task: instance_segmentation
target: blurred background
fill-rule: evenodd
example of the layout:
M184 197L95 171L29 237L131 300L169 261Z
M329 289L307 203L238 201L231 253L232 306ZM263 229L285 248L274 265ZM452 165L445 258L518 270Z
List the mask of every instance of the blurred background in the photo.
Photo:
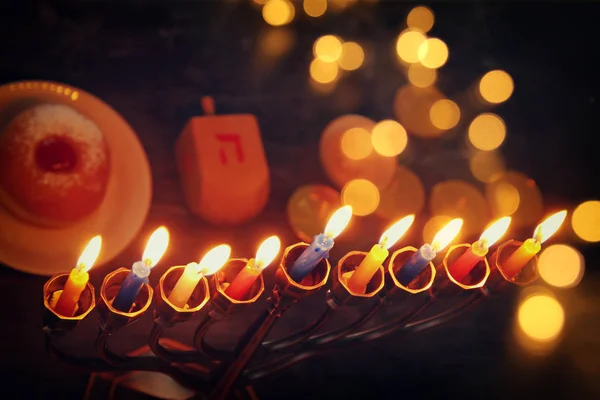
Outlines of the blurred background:
M595 27L600 5L590 2L469 3L449 2L431 4L376 0L99 1L7 2L0 5L0 84L27 79L55 80L79 87L100 97L122 114L137 132L151 162L154 189L151 213L142 234L114 261L91 272L96 285L108 271L131 263L151 229L161 222L167 224L182 247L227 240L242 254L250 254L266 232L280 233L285 245L312 234L317 218L306 226L294 219L300 211L289 200L299 186L322 183L338 189L341 203L352 204L358 217L331 254L334 260L353 249L367 250L385 226L399 216L416 212L417 221L402 243L418 246L428 240L453 216L466 219L459 242L472 242L494 217L513 215L510 237L524 240L546 213L564 208L570 212L564 227L546 245L540 256L540 284L522 291L514 287L446 325L398 340L391 338L307 360L255 385L260 398L363 398L367 395L388 398L409 395L503 398L516 395L591 398L600 396L600 306L599 289L600 196L596 139L599 110L597 65L594 61L598 38ZM212 228L188 213L184 205L173 154L174 143L188 118L201 114L200 96L213 95L218 114L253 113L258 119L271 172L271 196L265 212L243 228ZM0 278L3 320L0 368L12 399L41 395L81 399L88 376L54 361L43 351L40 310L43 279L2 268ZM383 157L394 160L393 177L379 185L377 165L370 180L347 177L339 163L327 164L328 157L355 160ZM324 130L331 121L348 114L362 114L377 123L371 131L359 126L342 131L341 147L329 148ZM296 328L311 310L310 304L281 322ZM186 262L186 256L171 251L162 267Z

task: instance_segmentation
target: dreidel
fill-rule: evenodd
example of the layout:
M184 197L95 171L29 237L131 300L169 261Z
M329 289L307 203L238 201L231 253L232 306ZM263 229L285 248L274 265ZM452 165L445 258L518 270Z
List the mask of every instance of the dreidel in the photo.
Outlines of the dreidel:
M236 225L248 221L260 213L266 204L270 191L269 170L257 120L253 114L215 115L214 100L210 97L202 97L201 104L205 115L191 118L182 131L176 143L175 153L185 200L190 210L203 219L215 225Z

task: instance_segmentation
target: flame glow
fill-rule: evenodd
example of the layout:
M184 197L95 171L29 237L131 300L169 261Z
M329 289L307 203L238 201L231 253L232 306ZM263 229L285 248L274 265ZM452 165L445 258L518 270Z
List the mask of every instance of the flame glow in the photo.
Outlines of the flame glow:
M414 213L401 219L395 223L383 233L379 242L384 248L389 249L403 236L413 223L415 218Z
M90 240L83 251L79 258L77 262L77 267L89 271L96 261L102 246L102 238L99 234Z
M484 231L480 237L480 241L482 245L486 248L490 247L500 239L506 232L511 222L511 217L507 216L499 219L492 224Z
M336 210L330 218L326 226L324 231L325 235L331 238L337 237L345 228L348 224L351 218L352 214L352 207L347 205Z
M437 233L434 238L432 242L432 246L437 253L442 250L449 245L452 240L457 236L460 231L463 224L463 220L459 218L456 218L452 220Z
M549 238L556 233L566 218L567 212L566 210L562 210L550 216L537 226L534 232L533 238L540 243L545 242Z
M231 252L231 246L223 244L213 248L205 254L198 264L198 271L205 275L211 275L218 271L227 261L229 259Z
M271 264L279 252L281 245L280 239L276 236L271 236L264 241L260 246L257 251L255 259L255 267L259 269L265 268Z
M166 251L169 243L169 232L166 227L162 226L154 231L150 237L148 241L142 257L142 261L147 265L151 267L155 266Z

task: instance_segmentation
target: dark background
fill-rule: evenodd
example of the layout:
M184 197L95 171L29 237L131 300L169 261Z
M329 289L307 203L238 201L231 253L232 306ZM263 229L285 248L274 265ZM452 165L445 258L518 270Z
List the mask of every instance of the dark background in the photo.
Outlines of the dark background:
M129 2L98 1L18 3L7 1L0 4L0 83L26 79L45 79L68 83L97 95L118 110L137 132L152 162L154 193L152 210L140 235L116 260L91 272L96 286L107 272L135 260L148 233L159 223L167 224L178 247L196 253L223 239L233 244L237 252L251 255L256 242L267 233L278 233L285 244L294 242L294 236L285 223L285 201L298 185L328 182L318 163L317 141L326 124L341 114L360 113L376 120L393 117L393 95L406 79L399 72L390 50L413 3L385 1L355 5L344 12L309 21L297 7L297 20L291 26L297 37L293 49L267 71L256 59L257 39L266 26L258 8L245 1ZM440 74L437 87L450 97L460 94L485 72L495 68L508 70L516 83L513 98L496 109L510 128L502 151L508 166L534 178L542 190L547 208L560 205L570 210L581 201L600 197L596 176L598 172L597 141L599 112L597 54L599 36L594 28L600 15L600 4L589 2L538 2L448 3L431 3L437 19L431 34L441 37L450 47L450 59ZM577 289L556 292L568 311L564 339L552 355L535 359L516 349L511 334L517 290L508 290L445 326L398 340L391 338L306 361L256 385L260 397L274 398L285 389L287 398L364 398L364 393L383 398L420 395L429 397L500 398L519 396L590 398L600 395L600 378L598 248L578 242L567 229L554 240L575 243L586 258L586 277ZM207 94L215 97L218 113L254 113L258 118L272 174L273 192L265 213L242 229L211 228L185 211L172 152L175 139L188 118L199 114L199 97ZM0 370L7 399L39 396L81 398L86 382L86 374L52 360L44 351L41 324L42 285L47 278L31 276L2 267L0 274ZM317 96L308 85L308 68L313 40L327 32L366 44L367 64L345 78L340 87L341 95ZM426 188L447 178L471 179L452 148L434 143L420 143L419 152L403 160L420 175ZM351 249L367 249L374 235L356 235L351 243L340 243L331 255L336 259ZM307 304L283 322L281 330L302 324L322 301ZM153 284L168 266L189 261L179 251L170 251L153 275ZM423 171L422 154L440 154L440 168ZM383 224L374 217L361 222L364 232L378 232ZM340 101L348 87L358 94L356 103ZM70 340L85 347L83 333ZM420 242L420 233L413 233L406 242ZM231 333L232 326L225 325L221 334ZM528 232L515 232L520 239Z

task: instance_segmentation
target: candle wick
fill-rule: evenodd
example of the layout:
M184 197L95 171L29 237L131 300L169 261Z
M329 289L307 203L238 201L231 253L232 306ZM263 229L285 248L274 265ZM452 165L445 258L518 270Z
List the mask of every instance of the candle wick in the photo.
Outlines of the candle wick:
M141 262L147 266L151 266L152 264L152 260L148 259L145 259Z
M380 241L379 244L379 246L383 249L385 249L387 245L389 238L387 236L383 236Z
M84 263L80 263L76 266L76 270L79 272L85 272L87 269L85 264Z

